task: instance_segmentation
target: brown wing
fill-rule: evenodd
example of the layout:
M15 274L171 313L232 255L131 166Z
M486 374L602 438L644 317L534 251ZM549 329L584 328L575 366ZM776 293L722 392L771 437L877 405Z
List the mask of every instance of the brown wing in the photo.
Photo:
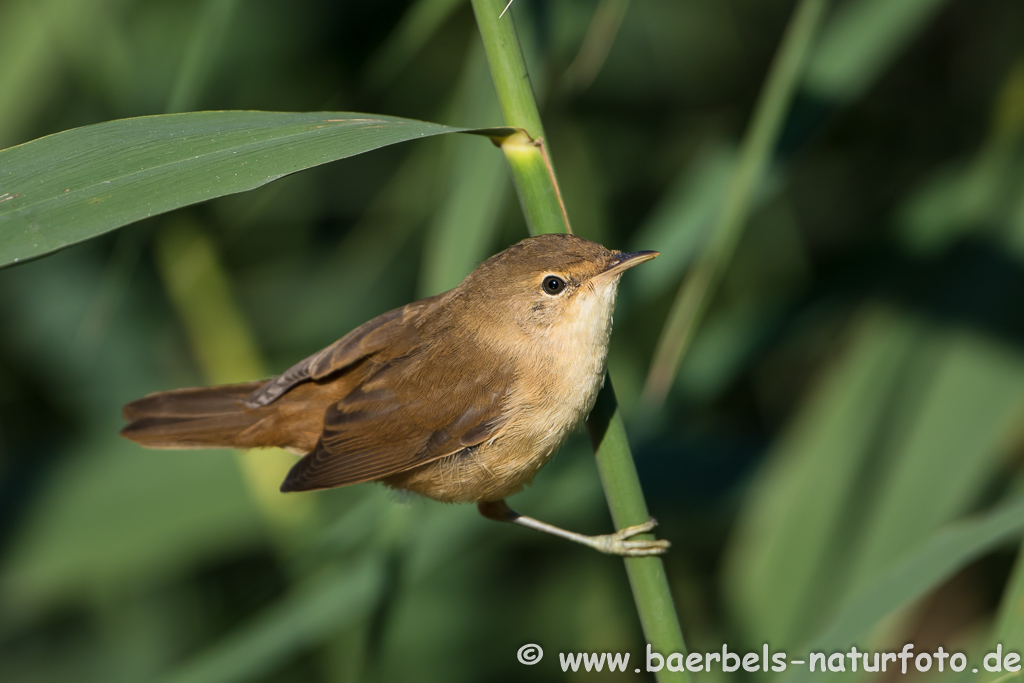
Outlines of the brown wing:
M456 345L455 349L419 348L415 353L392 360L354 391L327 411L323 433L316 449L294 466L282 486L283 492L335 487L377 479L416 467L486 441L502 427L501 407L513 378L511 370L506 364L481 364L468 362L477 351L468 345Z
M404 353L420 341L417 319L421 313L444 294L414 302L383 314L363 324L331 345L297 363L280 375L266 382L246 398L246 405L251 408L269 405L298 384L311 380L323 379L354 364L364 358L389 348L395 353Z

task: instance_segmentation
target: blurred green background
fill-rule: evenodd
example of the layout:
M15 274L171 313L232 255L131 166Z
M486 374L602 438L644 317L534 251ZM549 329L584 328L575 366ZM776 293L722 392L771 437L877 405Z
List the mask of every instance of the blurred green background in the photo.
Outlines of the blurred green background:
M641 393L656 342L684 274L714 225L756 100L795 3L779 0L516 0L514 12L576 234L622 249L659 249L664 256L624 278L609 361L650 507L674 546L665 561L690 649L789 650L794 658L812 644L881 649L905 642L982 652L994 636L1024 649L1023 587L1014 577L1024 424L1024 4L1013 0L844 0L828 6L738 248L663 407L644 407ZM331 342L375 314L453 286L483 258L527 235L503 158L486 140L448 136L384 149L288 177L269 186L152 219L0 274L0 681L491 681L601 679L600 674L561 674L558 651L643 651L643 640L621 561L536 533L483 520L473 508L402 499L374 485L283 497L276 488L294 457L281 452L146 451L118 437L121 404L151 391L267 376ZM502 123L471 10L459 0L348 2L252 0L5 0L0 13L0 147L108 119L199 109L367 111L475 127ZM581 433L512 504L522 512L588 534L612 529L589 446ZM514 659L523 643L540 643L548 656L529 670Z

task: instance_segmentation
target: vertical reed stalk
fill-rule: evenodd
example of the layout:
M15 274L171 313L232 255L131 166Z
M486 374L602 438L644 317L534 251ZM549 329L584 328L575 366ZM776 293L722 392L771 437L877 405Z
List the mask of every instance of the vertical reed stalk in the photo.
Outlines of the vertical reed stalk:
M531 233L571 232L526 66L510 12L499 18L504 3L497 0L473 0L473 6L506 125L521 129L520 133L505 138L502 144ZM605 384L587 424L595 450L596 460L614 523L618 528L644 522L649 516L610 379ZM645 638L654 651L665 654L686 651L661 557L629 557L624 559ZM657 674L658 681L689 681L689 673L663 670Z

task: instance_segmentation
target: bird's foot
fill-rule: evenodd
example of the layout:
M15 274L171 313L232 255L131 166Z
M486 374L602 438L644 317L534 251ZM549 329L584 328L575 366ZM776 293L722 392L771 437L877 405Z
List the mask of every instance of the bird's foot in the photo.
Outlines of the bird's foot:
M603 553L632 557L664 554L671 545L669 541L662 539L656 540L652 539L628 540L637 535L650 532L656 527L657 521L651 517L647 522L627 527L611 534L591 536L589 545Z

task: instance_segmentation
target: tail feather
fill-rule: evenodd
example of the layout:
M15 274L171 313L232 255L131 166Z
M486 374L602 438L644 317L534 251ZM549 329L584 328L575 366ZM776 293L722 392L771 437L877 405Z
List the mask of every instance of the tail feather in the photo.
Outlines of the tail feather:
M121 435L141 445L154 448L186 448L251 447L258 444L251 443L253 428L271 412L263 408L252 409L245 405L246 397L264 383L250 383L202 388L188 388L152 394L127 404L123 409L123 416L130 423L122 429Z
M242 407L247 396L266 382L259 381L239 384L179 389L154 393L126 404L123 408L123 415L126 420L133 420L141 417L156 416L184 418L236 413Z

